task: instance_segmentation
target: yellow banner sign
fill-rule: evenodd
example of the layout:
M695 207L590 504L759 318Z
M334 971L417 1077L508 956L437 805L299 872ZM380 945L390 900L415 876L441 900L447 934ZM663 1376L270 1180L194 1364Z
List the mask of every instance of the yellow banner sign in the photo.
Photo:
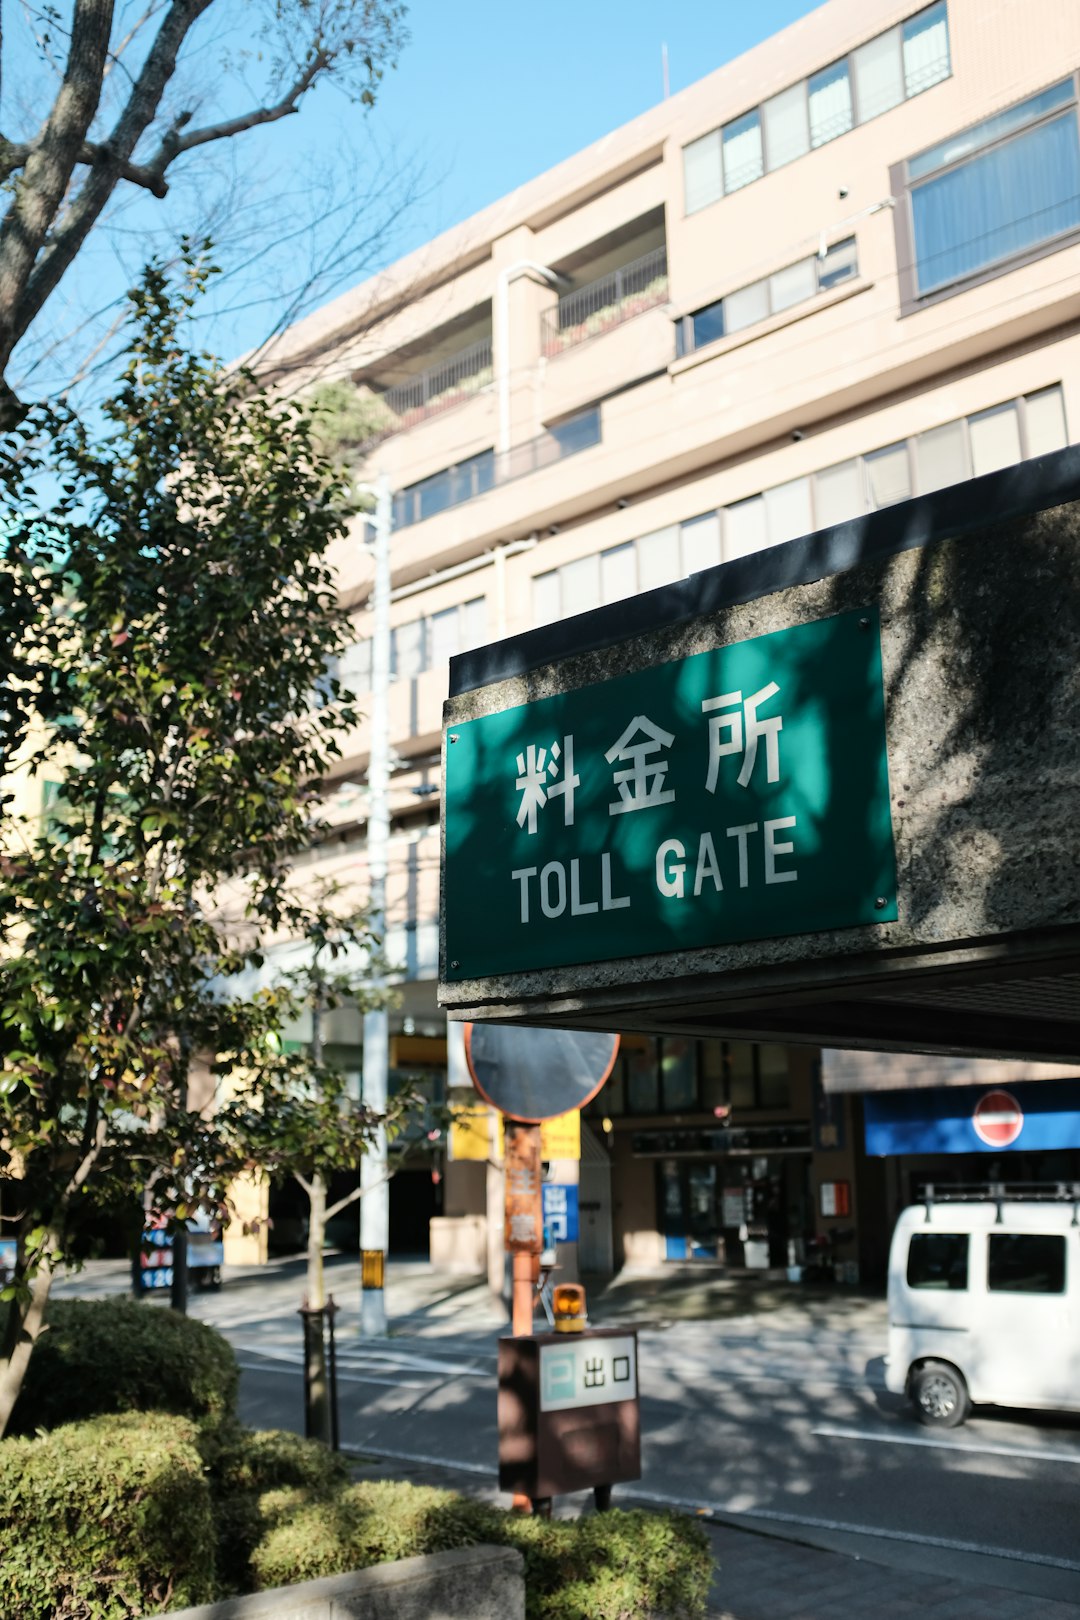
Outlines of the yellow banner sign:
M452 1161L475 1160L486 1161L490 1153L490 1109L481 1104L458 1111L453 1118L450 1129L450 1157Z

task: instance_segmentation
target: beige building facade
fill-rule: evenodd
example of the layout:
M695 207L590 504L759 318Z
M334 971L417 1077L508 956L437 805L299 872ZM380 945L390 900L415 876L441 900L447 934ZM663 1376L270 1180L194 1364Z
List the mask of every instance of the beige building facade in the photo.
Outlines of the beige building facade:
M1060 448L1080 437L1080 9L1056 0L941 0L924 7L887 0L829 0L797 23L519 189L291 329L269 359L269 375L290 393L348 378L369 402L373 429L360 476L386 475L393 490L389 953L402 972L392 1063L462 1079L458 1045L436 1007L441 715L451 655L670 583L918 495ZM877 1172L857 1163L858 1099L824 1100L815 1053L634 1038L586 1125L579 1194L583 1264L597 1266L706 1254L781 1265L814 1234L857 1221L860 1192L878 1198ZM474 1162L400 1176L399 1227L414 1248L418 1209L433 1222L433 1254L463 1266L483 1263L497 1178ZM327 801L336 836L310 865L364 886L368 725L350 734ZM339 673L363 701L371 679L370 561L360 525L334 556L355 639ZM715 1143L718 1119L742 1132L736 1152ZM356 1031L342 1029L341 1054L357 1068ZM822 1186L847 1185L836 1215Z

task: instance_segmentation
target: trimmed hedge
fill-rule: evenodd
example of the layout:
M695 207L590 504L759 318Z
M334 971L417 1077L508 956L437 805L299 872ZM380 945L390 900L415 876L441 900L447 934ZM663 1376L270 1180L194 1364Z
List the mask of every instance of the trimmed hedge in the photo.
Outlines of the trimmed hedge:
M271 1493L298 1492L303 1503L328 1498L347 1484L349 1473L346 1461L320 1444L283 1430L252 1431L231 1420L214 1430L203 1428L201 1447L214 1505L218 1596L228 1596L252 1590L251 1556L267 1528L266 1510L261 1504Z
M0 1443L0 1613L8 1620L120 1620L213 1600L216 1594L212 1552L213 1526L210 1491L196 1441L198 1428L189 1420L163 1414L122 1414L63 1427L34 1439L7 1439Z
M27 1434L107 1413L126 1411L165 1411L200 1421L220 1422L235 1412L239 1376L235 1356L227 1341L210 1327L171 1310L124 1298L101 1300L52 1300L48 1306L45 1330L35 1345L8 1433Z
M677 1514L617 1510L575 1521L549 1520L509 1513L447 1491L390 1481L361 1483L317 1501L296 1489L265 1493L258 1506L268 1529L252 1554L251 1567L257 1589L265 1589L366 1567L373 1564L485 1542L515 1547L524 1554L527 1620L625 1620L662 1613L674 1620L692 1620L704 1614L713 1563L706 1534L697 1522Z

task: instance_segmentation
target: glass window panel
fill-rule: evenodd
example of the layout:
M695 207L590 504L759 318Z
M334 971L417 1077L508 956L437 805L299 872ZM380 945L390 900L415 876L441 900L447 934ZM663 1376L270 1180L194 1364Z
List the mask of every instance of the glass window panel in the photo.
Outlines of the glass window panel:
M688 1038L663 1037L661 1047L662 1106L665 1112L687 1112L695 1110L697 1102L696 1043Z
M546 573L533 578L532 587L533 622L536 627L557 621L561 616L561 596L558 570L552 570Z
M564 565L560 571L562 576L562 599L564 616L586 612L600 605L600 579L599 556L595 553Z
M753 111L725 126L722 131L724 180L725 192L730 193L761 177L763 172L761 128L758 110Z
M419 675L425 667L424 656L424 620L415 620L393 629L391 637L392 671L395 679L411 678Z
M823 528L863 514L866 509L861 463L856 458L823 470L814 476L814 489L815 527Z
M764 498L767 517L768 543L773 545L812 532L814 526L812 514L809 477L804 477L775 487L765 492Z
M761 496L726 507L724 521L724 560L729 561L765 548L768 544L766 522L765 502Z
M721 562L720 525L718 514L711 513L682 524L682 568L685 576L717 565Z
M824 259L816 260L819 289L824 291L857 274L856 238L849 238L829 248Z
M816 148L840 136L852 127L852 107L847 59L831 65L808 80L811 146Z
M765 1044L758 1048L759 1082L759 1103L762 1108L773 1109L784 1109L789 1106L790 1094L790 1081L787 1049L783 1045Z
M718 301L693 314L691 319L693 342L693 349L699 349L725 335L725 318L724 301Z
M638 539L636 543L638 563L639 590L646 591L667 584L681 577L679 550L679 526L673 525Z
M647 1037L643 1043L626 1052L627 1098L628 1110L631 1114L659 1112L659 1066L656 1040Z
M768 168L774 170L801 156L809 150L809 138L805 82L800 83L765 102L762 107L765 135L765 155Z
M948 31L945 0L941 1L903 23L903 58L906 95L910 97L918 94L948 76L950 69Z
M966 1290L968 1285L969 1234L934 1233L913 1233L909 1243L906 1276L907 1284L913 1288L958 1291Z
M918 436L916 440L916 462L919 493L927 493L962 481L970 476L962 422L957 421L931 430Z
M908 160L908 178L914 180L967 156L1017 130L1074 99L1073 80L1066 79L1031 98L1006 109L992 118L950 137L945 141L925 150Z
M600 438L600 418L598 408L594 408L569 418L550 427L549 432L551 437L559 447L560 456L570 455L598 443Z
M911 193L919 292L924 293L1080 225L1080 148L1075 111L1036 127L915 188Z
M487 617L487 602L485 596L465 602L460 609L461 617L460 637L462 651L469 651L484 644L488 640Z
M769 316L768 281L760 281L731 294L723 300L725 325L728 332L732 333L765 319Z
M372 645L370 638L363 638L351 643L344 651L340 659L338 669L338 677L346 690L353 693L363 693L370 690L371 676Z
M734 1109L744 1108L753 1109L756 1103L755 1070L755 1051L753 1046L745 1043L730 1043L727 1048L730 1082L730 1102Z
M637 587L637 567L635 545L631 542L602 552L600 558L601 580L601 601L605 604L624 599L635 594Z
M715 130L683 148L685 199L685 211L689 215L719 200L723 193L720 130Z
M894 28L869 41L854 52L852 58L854 74L856 104L859 121L864 122L890 109L904 99L905 92L899 29Z
M469 497L467 492L462 494L457 487L457 481L463 470L458 468L434 476L420 483L415 486L419 509L419 520L425 520L445 510L451 505Z
M702 1107L710 1112L728 1104L728 1075L723 1042L716 1040L704 1040L701 1046Z
M1065 1288L1066 1247L1064 1235L1017 1233L990 1233L988 1239L987 1290L1025 1293L1062 1294Z
M1018 410L1012 402L1007 405L970 417L969 425L973 475L977 476L1017 463L1022 459L1021 455Z
M778 313L784 309L813 297L817 291L816 259L808 258L773 274L769 280L772 313Z
M908 498L911 494L909 456L906 442L901 442L864 457L872 509L879 509Z
M446 663L461 650L459 608L456 606L432 615L430 621L430 661L432 667L438 667Z
M1068 442L1061 386L1055 386L1026 396L1025 407L1027 450L1029 457L1064 448Z

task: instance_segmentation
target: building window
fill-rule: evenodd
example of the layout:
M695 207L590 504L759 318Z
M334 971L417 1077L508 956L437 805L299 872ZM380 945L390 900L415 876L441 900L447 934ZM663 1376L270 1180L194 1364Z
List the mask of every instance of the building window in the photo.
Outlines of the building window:
M481 597L394 627L391 632L391 675L393 679L415 678L427 670L446 664L452 656L482 644L487 636L486 599Z
M681 319L677 331L677 350L680 356L696 351L719 339L754 325L831 289L857 274L856 239L847 238L828 249L824 255L814 255L787 266Z
M1080 228L1080 151L1075 82L1070 78L909 160L906 167L914 245L915 294L921 297L1043 246Z
M399 491L393 499L393 528L400 529L418 523L486 492L494 483L494 452L489 449Z
M709 568L920 495L1065 447L1068 441L1061 386L1054 385L795 479L770 487L761 493L549 570L533 578L533 623L539 626L669 584Z
M848 131L937 84L951 72L945 0L932 5L762 104L683 148L686 214L692 214Z

